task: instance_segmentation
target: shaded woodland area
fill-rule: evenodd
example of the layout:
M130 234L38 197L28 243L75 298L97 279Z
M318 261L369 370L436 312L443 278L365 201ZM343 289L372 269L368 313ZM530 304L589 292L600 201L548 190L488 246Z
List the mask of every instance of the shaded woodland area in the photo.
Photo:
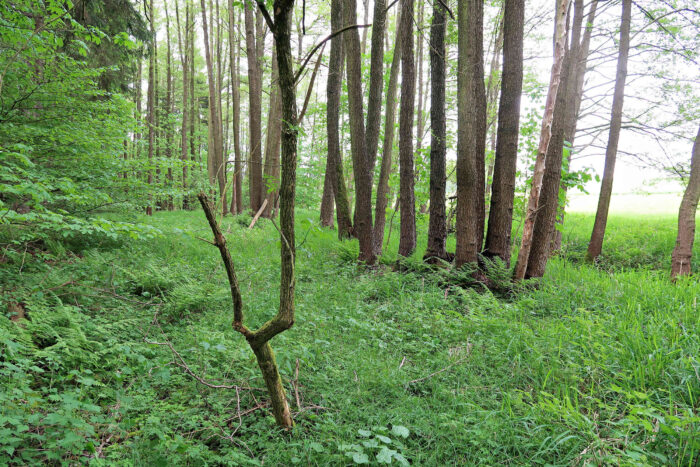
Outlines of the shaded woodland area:
M7 318L0 320L0 462L12 465L115 464L158 465L306 465L401 464L695 465L700 457L700 332L695 225L700 192L700 13L693 1L503 0L329 0L175 0L19 0L0 4L0 304ZM629 185L631 164L646 173L644 182L671 184L679 202L660 216L615 210L615 177ZM594 214L571 211L574 196L597 198Z

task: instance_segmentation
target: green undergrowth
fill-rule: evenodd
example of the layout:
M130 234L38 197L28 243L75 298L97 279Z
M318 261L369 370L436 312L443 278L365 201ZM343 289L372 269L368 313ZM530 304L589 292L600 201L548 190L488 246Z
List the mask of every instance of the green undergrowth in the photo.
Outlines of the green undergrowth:
M422 250L404 261L403 272L395 272L396 230L379 267L369 270L355 265L356 242L337 242L335 231L317 228L316 213L297 212L296 323L272 341L297 425L291 433L279 433L265 404L266 397L255 360L244 339L233 331L229 290L218 252L208 241L212 237L201 212L157 213L149 222L163 233L160 237L85 249L78 256L58 243L40 253L5 250L0 263L3 308L21 309L26 318L0 320L0 464L171 465L506 465L695 465L700 457L700 314L696 306L700 287L694 277L670 284L667 268L675 228L669 219L634 220L611 218L600 264L582 264L591 217L569 215L564 232L564 254L550 262L546 277L537 283L497 292L465 283L464 272L421 266ZM257 326L277 311L279 278L279 236L271 222L262 219L249 231L249 216L222 221L242 290L247 324ZM504 268L494 265L490 276L503 279ZM424 248L424 225L420 224L419 245Z

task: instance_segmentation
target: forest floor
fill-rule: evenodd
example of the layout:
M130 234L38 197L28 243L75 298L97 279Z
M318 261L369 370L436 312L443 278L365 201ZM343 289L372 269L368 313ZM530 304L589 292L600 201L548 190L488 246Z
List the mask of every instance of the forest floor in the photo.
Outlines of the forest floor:
M420 250L406 262L406 272L393 272L394 253L384 256L380 267L369 270L355 265L357 242L337 242L335 231L317 227L317 212L297 212L296 323L272 341L297 426L291 433L279 433L265 404L266 396L255 360L244 339L231 328L232 310L226 278L217 249L203 240L212 237L201 212L157 213L153 218L133 217L158 227L163 235L150 240L76 245L54 242L41 251L6 254L0 264L0 273L23 310L27 319L0 321L0 463L89 462L93 465L335 465L391 463L401 465L697 465L700 453L700 315L697 302L700 286L695 277L669 283L669 263L675 235L675 216L610 217L601 263L595 266L582 263L593 216L567 215L562 255L550 261L544 280L496 293L480 287L460 287L460 273L422 267ZM242 290L247 322L254 327L275 313L278 304L279 234L266 219L248 231L249 215L223 220ZM427 219L419 219L419 245L424 249ZM396 252L396 224L387 251Z

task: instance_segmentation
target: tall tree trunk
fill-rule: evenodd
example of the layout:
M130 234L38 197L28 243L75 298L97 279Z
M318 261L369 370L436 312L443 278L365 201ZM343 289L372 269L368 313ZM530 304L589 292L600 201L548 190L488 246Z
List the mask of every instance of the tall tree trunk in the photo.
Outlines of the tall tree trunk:
M382 255L382 250L386 220L386 211L389 200L389 178L391 173L394 142L396 106L399 74L401 63L402 44L401 37L401 9L397 15L396 37L387 91L386 104L385 126L382 156L382 163L377 188L377 198L375 208L375 222L373 230L373 246L376 256Z
M598 204L593 229L588 247L586 259L593 262L601 253L611 198L618 143L621 128L625 83L626 83L630 36L631 10L631 0L623 0L619 50L616 77L608 142L606 150L605 163Z
M459 0L458 5L459 36L458 43L458 117L457 194L457 244L455 260L458 267L466 263L473 263L477 261L483 242L485 171L486 102L483 65L483 3L479 0Z
M226 182L223 164L223 148L222 129L220 105L220 97L217 92L217 77L214 76L214 67L210 50L209 37L209 33L207 21L205 1L201 0L205 55L208 77L210 119L208 127L213 147L208 148L209 152L212 153L211 159L214 165L214 173L219 186L219 193L223 202L222 205L222 211L225 216L229 207L225 202L225 186Z
M166 111L164 120L164 124L166 136L166 142L165 155L168 160L168 164L166 180L169 189L173 189L173 176L172 145L173 133L170 118L174 110L172 68L171 58L172 52L170 37L170 20L167 8L167 3L164 4L166 19L166 46L167 50L166 63L166 100L165 107ZM168 195L167 208L170 211L174 210L174 204L172 195Z
M550 141L547 150L545 161L545 168L538 206L538 212L534 223L531 248L526 270L525 278L543 277L551 248L551 241L555 227L556 213L558 208L559 192L562 168L562 161L564 146L564 137L567 114L571 108L569 91L570 83L571 56L567 53L564 58L561 74L561 80L555 103Z
M541 187L544 174L546 155L552 132L552 124L555 102L560 82L561 71L564 59L566 42L567 30L566 18L570 0L558 0L556 14L555 40L554 47L554 57L543 119L537 156L534 170L532 183L523 230L521 244L514 272L514 280L521 280L525 277L533 236L535 219L537 214Z
M149 15L151 23L150 26L153 43L150 50L149 59L147 101L148 145L148 159L149 167L147 177L147 184L153 185L153 170L151 166L153 161L154 154L155 138L155 89L157 85L155 78L155 42L156 38L155 33L153 0L149 0ZM146 210L146 214L150 216L153 214L152 200L152 193L150 193Z
M584 29L583 37L578 43L572 39L572 50L576 50L576 56L572 59L575 63L572 67L572 77L570 82L575 89L569 93L571 103L573 110L569 115L569 120L566 125L565 134L565 140L570 142L572 146L574 145L578 119L583 95L584 80L586 69L593 26L595 19L598 0L592 0L585 24L585 30L583 24L579 25L579 29ZM562 226L565 213L567 186L562 187L563 198L560 202L557 223ZM562 234L561 229L555 229L551 247L553 252L557 251L561 248ZM583 0L575 0L575 10L583 11ZM566 167L570 167L571 159L571 152L568 153Z
M262 215L267 218L271 218L274 211L274 206L278 195L280 152L281 122L280 118L281 106L279 94L278 75L278 68L276 62L276 51L273 49L272 60L272 67L270 83L270 97L269 110L267 124L267 133L265 154L264 173L263 179L265 184L264 195L268 202L264 210Z
M355 219L355 232L360 244L359 260L369 265L374 264L376 258L372 246L372 215L371 208L372 188L368 154L366 146L363 103L362 80L362 70L359 34L356 28L343 33L346 57L350 131L355 187L356 206ZM343 14L345 26L357 25L356 0L344 0Z
M414 176L413 131L415 97L415 69L413 43L413 12L414 4L413 0L401 0L402 21L401 32L402 49L401 54L401 68L402 76L401 99L399 122L399 151L400 173L400 228L399 255L406 257L411 255L415 249L416 243Z
M179 12L179 0L175 2L177 31L178 37L178 46L182 67L182 111L181 134L181 153L180 157L182 165L182 189L184 194L183 201L183 209L188 209L187 184L187 163L188 139L187 130L189 119L189 84L188 80L189 66L189 52L188 48L189 44L187 40L189 21L189 2L185 2L185 41L183 45L181 30L181 24Z
M195 94L195 75L196 77L194 54L194 42L196 19L196 14L194 10L194 5L192 5L191 12L191 23L187 30L189 33L189 65L190 67L188 75L189 80L190 108L190 120L189 125L190 139L190 159L193 164L198 163L198 146L196 130L197 124L200 120L199 108L199 104ZM200 169L201 172L201 164Z
M257 212L262 204L262 166L261 103L262 92L261 73L257 56L254 12L249 2L245 2L245 17L246 47L248 67L249 95L249 140L248 163L250 208L253 212Z
M417 6L417 27L419 30L416 46L417 87L417 101L416 124L416 144L415 153L420 154L422 147L422 141L424 130L424 124L423 115L424 111L423 102L423 32L422 32L424 21L424 2L420 2Z
M339 239L349 238L352 234L352 226L340 148L339 122L340 96L342 84L343 50L343 36L337 36L331 39L331 45L328 76L326 89L327 103L327 158L326 173L330 174L336 207L336 213ZM331 31L339 31L343 26L343 9L342 0L331 0Z
M446 119L445 112L446 54L445 40L446 22L446 12L439 0L433 0L433 15L430 34L430 61L431 107L430 111L431 125L430 170L430 211L427 247L424 258L431 258L448 259L445 245L447 234L445 205L446 179Z
M373 19L371 43L370 78L368 93L368 98L365 143L368 159L368 169L370 176L370 188L373 182L374 169L377 156L381 119L384 65L384 47L383 38L386 27L386 0L374 0L374 15Z
M232 117L234 154L234 168L231 205L230 210L232 214L239 214L242 210L242 200L241 173L240 175L241 163L240 130L240 91L238 59L240 55L238 51L238 37L235 33L236 17L233 0L228 0L229 26L230 66L230 77L232 85L232 99L233 113Z
M498 257L510 266L511 238L518 146L520 110L523 76L523 41L524 19L524 0L506 0L504 8L503 33L503 69L501 81L501 92L498 116L497 136L490 208L484 256L491 257Z
M679 275L689 275L691 272L692 249L695 235L695 221L698 203L700 199L700 127L692 149L690 177L679 209L678 224L678 231L676 243L672 255L671 276L673 280Z

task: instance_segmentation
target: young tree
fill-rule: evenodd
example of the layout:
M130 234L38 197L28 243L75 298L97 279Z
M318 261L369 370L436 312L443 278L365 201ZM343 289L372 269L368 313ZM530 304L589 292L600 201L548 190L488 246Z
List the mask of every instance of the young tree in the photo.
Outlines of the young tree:
M357 29L353 28L343 33L346 59L351 148L353 163L355 190L355 221L354 232L360 242L360 249L359 260L369 265L374 264L376 258L372 245L372 214L371 210L372 180L366 144L362 82L362 70L359 34ZM343 17L346 27L355 25L357 21L356 0L344 0L343 9Z
M535 222L544 173L547 150L552 133L552 124L555 102L560 82L562 66L564 61L567 31L566 17L569 8L570 0L558 0L555 16L555 28L554 57L545 107L536 160L523 230L521 244L514 272L514 280L522 280L525 276L531 248Z
M274 36L278 62L282 108L282 119L286 123L282 130L282 173L280 187L280 224L281 258L280 300L278 314L255 331L246 327L243 320L242 298L232 259L227 247L225 238L219 227L213 210L206 196L202 193L199 198L213 233L215 244L219 250L226 269L232 295L234 318L233 326L235 330L244 335L255 355L270 397L273 414L278 425L287 429L291 428L294 424L289 407L270 341L276 335L290 328L294 324L295 262L294 215L297 148L297 127L288 122L296 122L295 79L291 49L291 20L293 0L274 0L274 23L265 9L265 17ZM259 7L264 9L264 3L260 2Z
M181 29L181 22L179 12L179 0L175 2L177 35L178 37L178 47L182 68L182 110L181 135L181 152L180 157L182 165L182 189L184 193L187 189L187 151L188 139L187 128L189 120L189 84L188 80L189 66L189 52L188 48L189 44L186 39L183 45ZM189 15L189 2L185 2L185 36L188 37ZM187 209L187 196L183 200L183 208Z
M168 165L166 179L166 185L171 189L174 187L173 178L172 143L173 133L170 118L174 111L172 65L171 61L172 51L170 37L170 19L166 2L164 5L166 20L166 88L165 111L165 125L166 141L165 156L168 161ZM172 195L168 195L167 208L170 211L174 210L174 204Z
M486 122L486 103L483 64L483 3L479 0L459 0L458 5L458 144L457 157L457 243L455 260L458 267L464 264L477 262L483 241L484 219L484 198L485 172L484 161Z
M610 127L605 159L605 163L598 204L593 229L588 247L586 258L589 261L593 261L601 254L612 190L614 171L621 126L625 84L627 75L627 66L629 50L632 0L622 0L622 14L617 68Z
M506 0L504 7L503 32L503 68L501 82L501 91L498 116L496 147L487 234L484 255L491 258L498 257L510 266L511 238L518 146L520 110L523 76L523 54L524 0Z
M381 165L379 179L377 185L377 199L375 207L375 222L373 230L373 245L374 251L377 256L381 255L386 221L386 211L389 199L389 181L392 165L392 156L394 144L396 101L402 49L401 32L401 10L398 11L396 25L396 36L387 92L386 103L385 126Z
M446 11L440 0L433 0L433 15L430 33L430 52L431 107L430 111L431 125L430 169L430 211L427 248L425 254L425 259L432 258L448 259L445 245L447 234L445 206L446 176L446 122L445 111L446 59L445 34L446 28Z
M678 230L676 242L672 255L671 276L673 280L679 275L689 275L691 272L692 249L695 235L695 221L698 203L700 199L700 128L699 128L692 148L691 167L690 177L679 209L678 224Z
M153 0L149 1L149 13L152 42L149 52L148 84L147 97L147 114L148 136L148 153L149 167L147 177L147 183L152 186L153 180L153 172L151 167L154 155L155 137L155 104L156 88L157 84L155 76L155 62L156 58L155 45L156 38L155 31L155 26ZM146 214L150 216L153 214L152 199L152 195L149 195L148 204L146 208Z
M406 257L413 253L416 243L414 175L413 131L415 96L415 69L413 45L413 14L414 4L413 0L401 0L401 49L401 76L402 80L399 122L399 155L400 177L400 228L399 255Z

